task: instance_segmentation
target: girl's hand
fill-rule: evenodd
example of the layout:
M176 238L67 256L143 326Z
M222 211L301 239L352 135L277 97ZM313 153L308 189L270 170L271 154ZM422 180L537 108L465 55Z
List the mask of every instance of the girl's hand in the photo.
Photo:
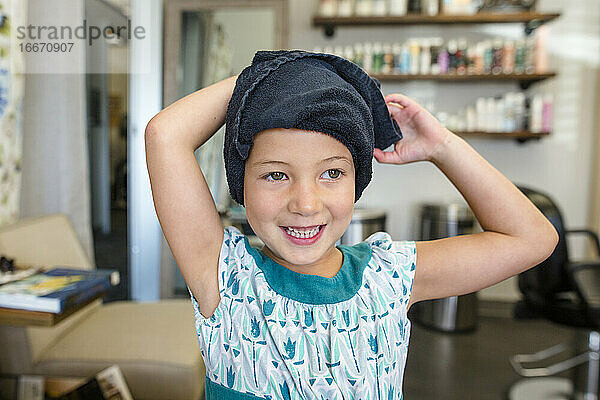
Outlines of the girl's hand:
M391 116L398 124L404 137L394 144L394 151L387 152L374 148L374 157L379 163L398 164L404 164L419 161L434 161L438 153L453 134L439 123L440 122L416 102L401 94L391 94L384 97Z

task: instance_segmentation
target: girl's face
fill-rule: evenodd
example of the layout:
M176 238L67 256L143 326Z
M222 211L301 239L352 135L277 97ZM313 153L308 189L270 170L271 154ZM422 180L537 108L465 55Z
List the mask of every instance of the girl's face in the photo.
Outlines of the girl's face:
M306 273L318 272L320 267L330 262L340 252L334 247L337 240L343 235L351 220L354 207L355 172L352 156L346 146L327 134L293 129L270 129L257 134L245 165L244 190L244 200L248 222L256 234L265 244L265 253L284 266ZM301 232L287 233L290 226ZM320 230L312 237L316 228Z

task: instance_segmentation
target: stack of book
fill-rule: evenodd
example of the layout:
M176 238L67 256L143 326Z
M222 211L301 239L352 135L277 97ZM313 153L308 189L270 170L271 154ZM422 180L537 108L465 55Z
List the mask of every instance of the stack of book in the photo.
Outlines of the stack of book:
M66 309L82 303L101 292L105 292L112 286L118 285L120 280L118 271L112 270L86 270L56 267L45 271L38 272L23 279L7 283L0 286L0 307L55 313L60 313Z

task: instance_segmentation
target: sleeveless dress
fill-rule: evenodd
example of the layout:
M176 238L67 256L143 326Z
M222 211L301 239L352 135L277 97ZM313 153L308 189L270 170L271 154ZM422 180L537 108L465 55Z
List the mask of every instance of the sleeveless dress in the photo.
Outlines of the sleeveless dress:
M234 226L224 228L224 238L218 265L218 281L220 301L213 315L206 319L200 312L196 300L188 286L194 310L195 327L206 368L206 399L316 399L320 400L345 399L402 399L402 384L411 324L406 315L416 264L416 246L414 241L393 241L388 233L378 231L354 246L340 245L336 247L343 253L343 266L333 278L297 273L277 263L250 245L247 238Z

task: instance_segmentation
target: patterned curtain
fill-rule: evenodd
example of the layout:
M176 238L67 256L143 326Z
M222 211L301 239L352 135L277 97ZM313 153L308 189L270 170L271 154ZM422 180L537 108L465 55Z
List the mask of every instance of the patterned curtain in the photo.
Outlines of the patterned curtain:
M0 0L0 226L15 222L19 216L20 195L21 187L22 130L24 79L24 59L17 40L15 26L25 25L27 1L21 0Z

